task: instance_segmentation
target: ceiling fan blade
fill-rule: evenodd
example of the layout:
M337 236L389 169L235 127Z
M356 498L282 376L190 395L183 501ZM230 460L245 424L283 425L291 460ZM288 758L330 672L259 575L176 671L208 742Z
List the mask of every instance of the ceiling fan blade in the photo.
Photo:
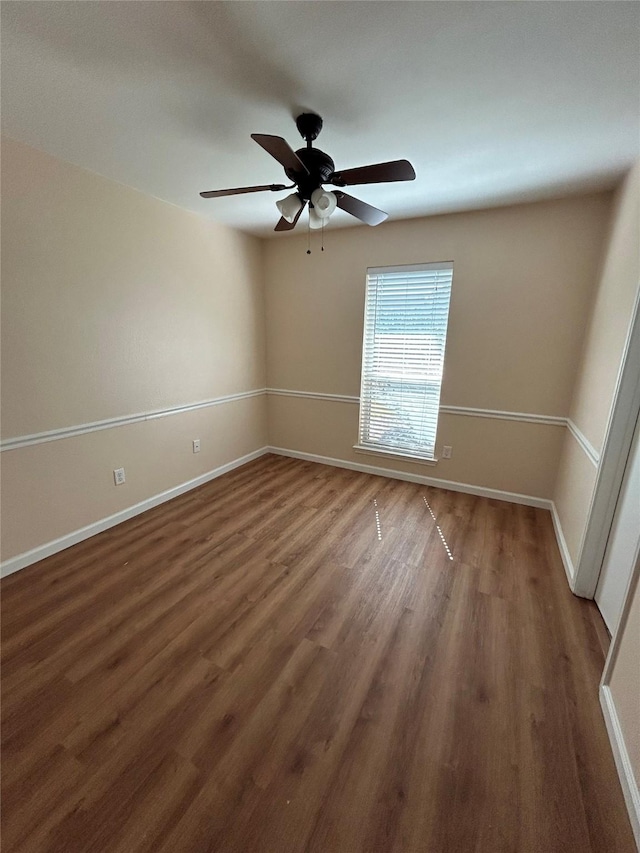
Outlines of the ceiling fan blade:
M335 172L333 174L328 182L338 186L344 186L383 182L407 181L415 179L416 175L411 163L407 159L387 162Z
M288 171L305 174L309 173L307 168L286 141L282 138L277 136L262 134L251 134L251 138L255 141L284 167Z
M304 202L294 219L293 222L290 222L283 217L280 219L274 229L274 230L278 232L283 231L288 231L294 229L302 213L306 206L307 202L305 200Z
M369 225L374 226L380 224L388 218L388 214L350 195L340 191L336 191L337 205L339 208L354 216Z
M270 185L266 185L247 187L226 189L201 192L200 196L204 198L214 198L234 195L247 193L251 193L263 191L280 191L288 188L284 185L278 184L274 184Z

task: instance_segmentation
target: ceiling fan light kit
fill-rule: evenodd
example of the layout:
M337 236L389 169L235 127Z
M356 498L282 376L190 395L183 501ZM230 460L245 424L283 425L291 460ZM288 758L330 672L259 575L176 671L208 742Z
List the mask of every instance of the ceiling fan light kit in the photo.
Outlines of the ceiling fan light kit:
M339 208L372 226L379 224L388 218L388 214L339 190L334 192L323 189L323 184L330 184L337 187L383 182L415 180L415 172L411 164L406 160L391 161L337 172L332 158L324 152L311 146L323 127L322 117L314 113L303 113L296 118L297 127L307 146L294 152L284 138L263 134L252 134L252 138L283 166L287 178L294 183L290 186L275 184L202 192L201 197L210 198L263 191L277 192L295 187L297 191L275 203L282 216L275 227L275 231L288 231L294 228L303 210L309 204L309 228L319 228L327 224L332 213Z
M298 213L302 210L304 203L298 195L297 193L293 193L286 197L276 202L276 206L284 219L289 223L293 223Z
M335 211L337 204L337 197L333 192L324 190L318 187L311 195L311 202L318 216L326 220Z
M309 211L309 228L313 230L317 230L322 228L327 225L329 221L328 217L326 218L319 216L314 207L310 206Z

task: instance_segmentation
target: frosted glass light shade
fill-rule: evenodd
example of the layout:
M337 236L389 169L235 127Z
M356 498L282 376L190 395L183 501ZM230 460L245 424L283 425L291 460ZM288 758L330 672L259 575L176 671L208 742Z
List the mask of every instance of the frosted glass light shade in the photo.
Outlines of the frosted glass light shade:
M321 188L317 188L311 195L311 201L318 216L324 219L328 218L335 210L337 205L337 199L334 193L330 191L326 191Z
M297 193L293 193L286 197L276 202L276 205L283 218L291 224L302 207L302 202Z
M314 230L322 228L324 226L328 225L329 219L328 217L320 217L317 213L315 207L311 208L310 206L309 213L309 227Z

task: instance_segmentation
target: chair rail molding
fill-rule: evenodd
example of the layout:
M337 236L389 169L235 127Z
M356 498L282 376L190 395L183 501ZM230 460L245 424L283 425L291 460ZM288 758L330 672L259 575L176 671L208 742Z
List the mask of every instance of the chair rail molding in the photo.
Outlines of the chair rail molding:
M198 402L162 409L96 421L33 434L14 437L6 439L0 442L0 451L7 451L63 439L140 422L147 421L211 407L263 395L266 389L257 389L218 397Z

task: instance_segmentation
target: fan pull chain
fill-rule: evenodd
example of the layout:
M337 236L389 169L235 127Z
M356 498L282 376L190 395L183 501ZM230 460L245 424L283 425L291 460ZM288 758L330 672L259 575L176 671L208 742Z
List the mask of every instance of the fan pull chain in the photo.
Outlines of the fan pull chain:
M322 220L321 235L321 251L324 252L324 220Z
M308 219L308 248L306 253L309 255L311 254L310 243L310 219Z

